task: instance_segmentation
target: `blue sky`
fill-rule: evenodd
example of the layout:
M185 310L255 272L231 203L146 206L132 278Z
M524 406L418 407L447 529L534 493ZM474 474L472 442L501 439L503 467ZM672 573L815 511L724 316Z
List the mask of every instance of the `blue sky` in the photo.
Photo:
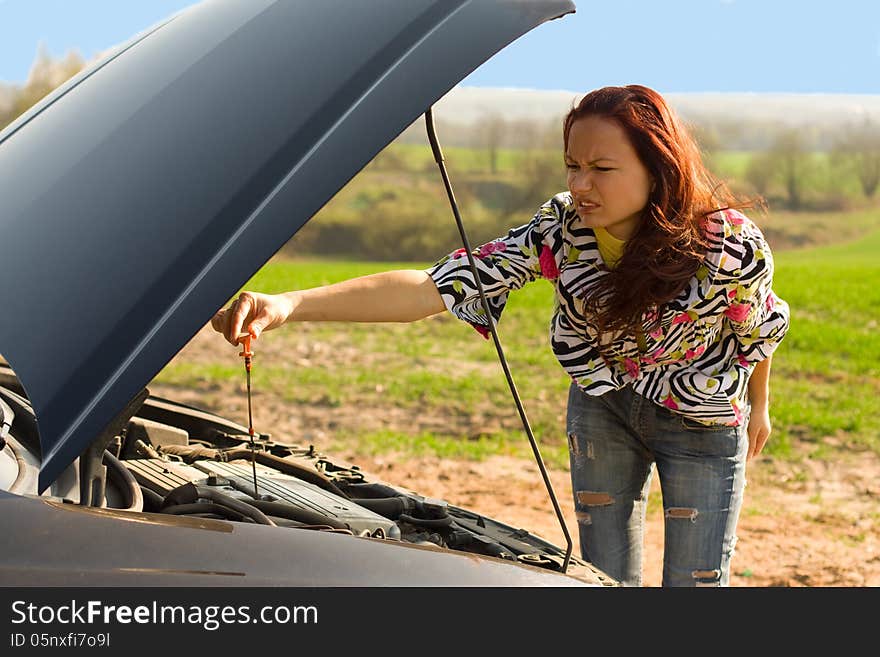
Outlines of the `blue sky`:
M880 0L575 0L577 13L538 27L496 55L463 81L463 85L583 91L608 84L642 83L664 92L730 91L735 92L852 93L880 94ZM124 40L180 9L195 3L191 0L0 0L0 82L23 83L41 41L55 58L74 48L87 58Z

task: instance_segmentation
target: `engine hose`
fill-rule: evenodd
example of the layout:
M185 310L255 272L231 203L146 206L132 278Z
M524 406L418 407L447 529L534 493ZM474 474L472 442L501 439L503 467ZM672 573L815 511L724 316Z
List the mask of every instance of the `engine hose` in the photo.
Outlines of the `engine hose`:
M135 450L137 454L146 458L150 458L157 459L162 457L153 447L142 440L138 439L134 444Z
M445 538L447 545L454 549L460 549L465 551L478 553L510 560L515 558L515 553L505 548L505 546L495 541L483 539L479 539L468 530L454 532Z
M506 559L515 559L515 557L500 544L494 542L492 543L481 544L483 551L490 556Z
M440 528L452 526L453 518L449 516L441 518L429 519L416 518L407 514L401 514L398 519L412 524L429 528Z
M284 473L306 481L344 498L349 500L349 496L325 476L316 470L265 452L253 452L249 449L243 447L226 450L215 449L199 446L166 445L161 448L164 453L182 456L189 464L199 458L228 461L238 459L249 460L253 457L256 462L276 469Z
M125 510L139 512L143 510L143 505L144 499L140 486L131 472L109 451L105 450L103 456L103 460L108 464L107 474L121 489L126 496L126 504L128 505Z
M413 511L417 506L414 500L404 497L394 497L390 498L364 498L355 500L358 505L385 517L392 520L396 520L406 513Z
M151 489L144 487L140 487L144 498L144 511L157 512L161 509L163 502L163 497L159 494Z
M178 515L209 514L220 515L227 519L238 521L247 520L251 520L248 517L228 507L213 503L189 503L187 504L177 504L166 507L161 511L164 513Z
M208 486L197 486L191 483L186 483L172 490L164 498L163 509L169 505L196 503L199 499L207 499L232 509L249 518L259 524L277 526L263 512L248 503L238 500Z
M15 443L7 441L6 446L11 450L16 461L18 470L16 478L7 490L12 493L20 493L19 487L23 485L26 480L27 464L21 451Z
M349 483L344 485L346 490L351 498L359 500L366 498L380 498L403 497L404 495L399 491L388 485L379 483Z
M309 525L328 525L336 529L350 529L349 525L335 518L306 509L303 509L286 503L260 500L252 500L249 504L270 515L297 521Z

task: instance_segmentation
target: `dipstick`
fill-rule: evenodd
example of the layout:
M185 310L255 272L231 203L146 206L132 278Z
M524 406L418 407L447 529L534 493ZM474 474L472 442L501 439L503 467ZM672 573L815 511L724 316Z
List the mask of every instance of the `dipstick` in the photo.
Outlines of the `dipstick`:
M254 498L259 499L256 468L255 461L255 452L254 433L252 413L251 376L252 361L253 353L251 350L251 341L252 337L249 333L243 340L243 351L238 354L244 358L246 374L247 402L248 412L248 428L250 445L253 476L254 492Z

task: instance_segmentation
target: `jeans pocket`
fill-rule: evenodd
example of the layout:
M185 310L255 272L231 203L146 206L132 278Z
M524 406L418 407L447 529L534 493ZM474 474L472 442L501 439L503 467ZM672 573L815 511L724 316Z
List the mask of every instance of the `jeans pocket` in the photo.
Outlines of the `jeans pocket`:
M714 432L730 428L727 425L715 423L707 424L701 422L683 415L677 414L677 418L680 426L683 430L697 432Z

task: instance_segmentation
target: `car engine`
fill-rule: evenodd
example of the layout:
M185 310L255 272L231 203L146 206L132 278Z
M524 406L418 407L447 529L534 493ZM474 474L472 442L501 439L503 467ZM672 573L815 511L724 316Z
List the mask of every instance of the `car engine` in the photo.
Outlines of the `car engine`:
M149 395L119 433L106 445L101 462L106 471L96 506L140 512L199 517L288 528L344 533L370 539L396 541L491 556L562 572L565 554L560 548L531 533L436 499L369 477L356 466L323 455L313 447L277 441L267 434L256 434L252 447L248 429L215 414ZM21 495L36 495L40 461L38 435L32 409L14 377L0 373L0 414L3 422L0 439L0 489ZM76 462L41 495L80 505L83 491L81 470ZM607 577L588 563L571 556L567 573L577 572L604 583Z

